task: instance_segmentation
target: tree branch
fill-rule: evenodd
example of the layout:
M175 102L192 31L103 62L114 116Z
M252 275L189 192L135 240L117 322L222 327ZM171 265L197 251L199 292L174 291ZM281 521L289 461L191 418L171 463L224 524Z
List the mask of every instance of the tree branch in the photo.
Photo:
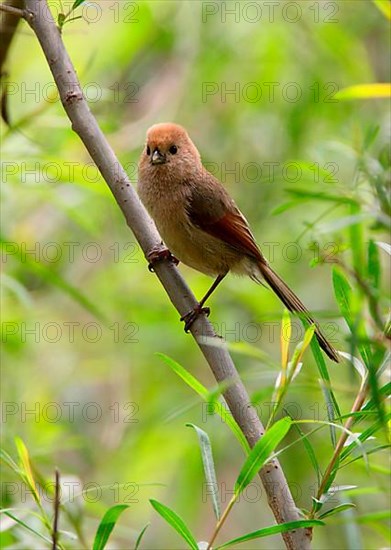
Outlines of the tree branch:
M52 17L45 0L24 0L27 10L26 19L38 38L58 88L63 106L72 124L72 129L78 134L101 173L123 213L128 224L146 255L155 247L160 245L161 239L153 223L140 201L127 176L99 127L84 98L73 66L65 48L59 31ZM192 326L191 332L211 368L218 383L228 380L233 381L223 395L233 416L243 432L251 448L263 434L264 429L250 400L226 347L214 332L210 323L204 316L200 316ZM271 508L278 523L299 520L300 516L291 495L287 481L278 461L274 459L259 472ZM180 314L184 315L198 303L173 263L159 262L154 268L171 301ZM310 548L311 531L306 529L298 529L283 534L285 544L288 549L303 550Z
M0 5L0 73L3 74L3 68L7 55L10 46L20 18L24 16L23 5L23 0L8 0L8 2Z

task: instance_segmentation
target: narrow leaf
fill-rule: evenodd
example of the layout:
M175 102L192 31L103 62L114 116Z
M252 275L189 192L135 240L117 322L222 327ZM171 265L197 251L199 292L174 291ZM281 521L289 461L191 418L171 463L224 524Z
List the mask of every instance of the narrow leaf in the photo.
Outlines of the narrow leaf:
M289 188L285 191L294 197L306 200L317 200L329 202L334 202L338 204L356 204L356 201L354 199L347 197L343 197L340 195L334 195L323 192L314 192L297 188Z
M321 471L313 448L308 438L308 435L305 434L298 424L294 424L294 426L301 436L301 440L306 450L317 476L318 486L321 482Z
M316 362L321 378L319 382L326 404L326 409L329 422L331 440L334 447L336 444L336 439L334 423L335 416L339 416L341 415L337 401L332 390L330 377L327 368L323 353L321 351L317 338L312 338L310 345L311 345L312 352Z
M146 531L150 524L151 523L147 523L143 528L137 538L134 550L138 550L141 543L143 537Z
M150 498L150 502L153 507L177 532L189 545L192 550L198 550L198 546L196 541L194 537L189 529L182 519L172 510L163 504Z
M296 377L300 369L299 365L306 350L310 344L314 334L315 330L315 324L311 324L306 330L303 340L297 344L293 354L292 359L290 366L290 370L293 371L292 376L292 381Z
M365 365L356 357L348 353L344 352L339 352L341 356L345 357L354 367L359 374L361 378L362 384L365 382L368 375L368 371Z
M205 399L208 399L209 393L207 389L190 373L181 365L166 355L162 353L156 353L156 355L162 359L186 384L202 397Z
M327 511L320 515L319 514L319 519L323 519L330 516L334 515L348 509L357 507L352 503L344 503L346 504L341 504Z
M290 429L292 421L289 417L284 417L273 425L270 429L269 428L252 449L246 460L236 481L234 490L236 495L239 495L243 490L252 480L264 464L269 460L271 455Z
M75 0L74 4L72 6L72 11L74 10L78 7L83 3L86 1L84 0Z
M358 442L363 443L372 436L380 429L384 427L383 421L379 420L361 433L358 437ZM341 453L340 457L341 461L345 460L357 447L357 440L344 449ZM385 421L391 420L391 412L385 416Z
M291 320L290 315L287 309L284 309L283 317L282 321L281 330L281 360L283 372L285 372L288 364L289 352L289 345L291 337Z
M391 4L389 0L373 0L373 1L378 8L388 20L391 20Z
M326 364L324 356L322 352L317 338L312 338L310 342L310 346L315 360L322 380L328 392L332 406L337 416L340 416L340 412L338 404L331 387L331 381L329 373ZM309 325L307 322L303 321L304 326L307 328Z
M41 539L50 544L52 540L44 535L42 535L39 531L34 528L30 527L29 525L12 514L6 511L5 515L9 517L21 526L28 531L32 533Z
M213 400L211 403L210 400L211 395L207 388L200 383L197 379L178 363L162 353L155 354L162 359L182 380L208 403L210 403L211 410L217 413L228 426L246 452L249 452L250 448L248 443L243 434L240 428L229 410L227 410L219 401Z
M21 471L19 467L13 459L7 452L2 449L0 449L0 460L1 460L11 468L16 474L20 476L21 475Z
M324 525L324 522L317 520L297 520L299 521L294 521L271 526L255 531L229 541L220 546L216 547L216 550L221 550L230 546L248 541L289 531L294 529L307 528L311 528L315 526L320 526Z
M373 449L368 449L367 448L366 453L368 456L375 453L379 452L383 450L390 449L391 446L387 444L384 445L382 445L372 448ZM348 461L345 461L341 467L342 468L347 466L360 459L362 455L359 455Z
M352 290L350 285L343 273L334 267L333 272L333 279L334 291L337 302L341 313L348 325L351 330L354 324L352 318L351 304L352 294Z
M380 270L381 272L380 262L379 251L373 240L370 240L368 244L368 278L370 283L374 289L379 290L380 284Z
M219 401L214 401L209 403L211 411L216 412L230 429L246 453L250 452L250 447L244 435L236 421L233 417L231 411Z
M340 311L348 325L354 339L357 340L357 347L367 367L371 364L372 358L371 349L367 343L368 339L361 317L361 306L357 303L358 297L357 295L353 295L352 288L345 276L339 269L335 268L333 270L333 278L334 290ZM359 253L356 253L357 258L356 261L358 262ZM352 307L355 302L355 308Z
M386 252L390 255L391 255L391 245L387 243L379 241L376 241L376 244Z
M185 426L191 427L196 431L199 441L205 476L208 488L208 494L211 494L212 498L213 507L217 520L219 520L221 516L221 508L219 491L215 469L211 445L209 437L207 433L194 424L189 423Z
M374 83L372 84L360 84L347 87L340 90L333 96L335 99L344 100L359 99L382 98L387 98L391 97L391 84L387 83Z
M118 519L122 512L130 506L127 505L115 505L107 510L102 519L98 527L95 537L93 545L93 550L103 550L105 547L110 535L113 530Z
M19 437L15 437L15 442L20 460L20 465L27 482L29 486L33 493L34 498L38 504L40 502L40 496L36 486L34 478L31 467L29 454L27 449L23 441Z

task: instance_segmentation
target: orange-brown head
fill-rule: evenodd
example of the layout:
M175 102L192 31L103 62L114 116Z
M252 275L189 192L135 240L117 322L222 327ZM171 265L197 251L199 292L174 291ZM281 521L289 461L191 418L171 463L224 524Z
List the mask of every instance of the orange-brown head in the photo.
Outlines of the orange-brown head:
M139 166L139 170L143 172L147 172L149 176L169 174L171 178L174 174L177 178L184 178L186 175L191 174L201 168L201 160L199 152L182 126L172 123L160 123L154 125L148 130L145 147L141 156Z

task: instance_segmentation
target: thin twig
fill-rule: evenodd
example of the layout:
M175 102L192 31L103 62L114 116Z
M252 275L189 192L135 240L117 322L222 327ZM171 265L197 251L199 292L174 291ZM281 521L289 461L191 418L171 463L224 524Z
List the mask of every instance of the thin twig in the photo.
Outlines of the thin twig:
M329 478L333 471L349 435L350 430L355 420L354 414L352 414L347 420L344 426L344 429L336 445L331 459L322 478L321 483L317 492L316 499L320 500L322 497L328 482ZM362 384L359 392L355 400L351 410L351 413L359 412L360 411L369 391L369 385L366 379ZM311 520L314 516L314 509L309 518Z
M0 72L2 76L4 73L4 66L10 46L14 37L20 19L24 17L25 13L23 9L23 0L8 0L8 3L4 3L0 4L0 12L3 12L0 17Z
M52 534L52 550L57 550L58 548L57 544L58 540L58 527L60 507L60 502L61 498L60 493L60 476L59 471L56 467L55 474L55 488L54 511L53 527Z
M129 225L146 256L153 249L160 245L161 239L153 223L141 203L127 176L90 111L84 97L72 63L65 48L59 31L44 0L26 0L26 6L29 12L28 22L39 40L58 88L63 106L72 124L72 128L80 137L113 194ZM210 323L204 316L200 316L192 326L191 332L209 364L218 384L228 380L233 381L224 392L224 396L233 416L237 422L251 447L263 436L264 429L253 406L225 345L215 333ZM287 482L278 460L273 460L259 472L271 508L278 523L300 520L300 516L296 507ZM159 262L154 268L172 303L182 316L197 305L197 301L174 265L169 262ZM311 529L298 529L282 534L286 547L292 550L308 550L311 544Z
M25 16L25 11L22 9L14 6L10 4L8 4L2 3L4 4L0 4L0 11L11 14L20 18L24 18ZM20 5L21 1L19 0L18 2Z

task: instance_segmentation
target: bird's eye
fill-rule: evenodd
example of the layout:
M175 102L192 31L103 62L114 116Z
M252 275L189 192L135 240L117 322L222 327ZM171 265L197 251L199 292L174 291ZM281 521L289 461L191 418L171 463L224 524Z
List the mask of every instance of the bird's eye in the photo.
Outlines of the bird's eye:
M146 151L147 155L149 156L151 152L150 148L151 147L147 146Z
M177 152L177 147L176 145L172 145L169 150L170 153L172 154L176 154Z

